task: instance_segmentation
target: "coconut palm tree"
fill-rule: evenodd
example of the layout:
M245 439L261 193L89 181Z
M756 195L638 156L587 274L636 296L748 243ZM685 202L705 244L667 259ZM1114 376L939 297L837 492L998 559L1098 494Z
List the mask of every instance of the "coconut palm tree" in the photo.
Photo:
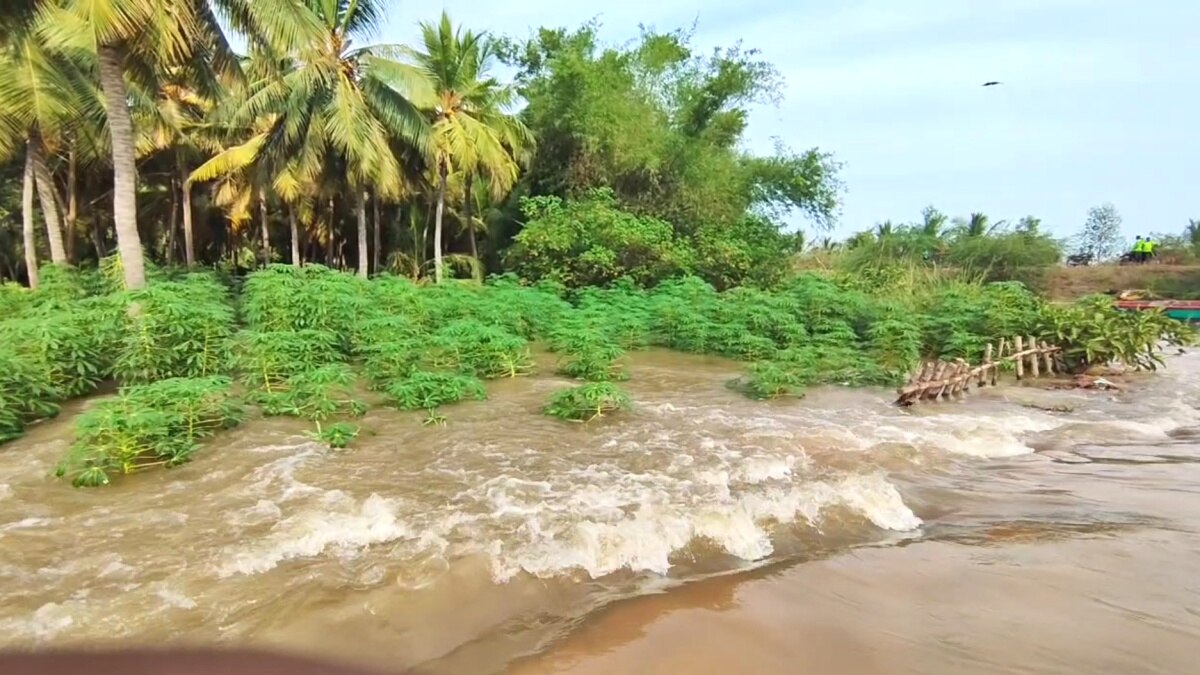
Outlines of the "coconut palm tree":
M64 55L48 51L33 32L20 32L0 50L0 71L7 73L0 81L0 134L7 137L0 145L0 160L18 148L24 149L26 157L26 176L36 191L45 223L52 263L66 264L68 259L62 236L62 228L54 184L47 160L52 147L68 135L73 127L87 120L96 109L94 92L81 65Z
M469 196L476 176L485 179L497 198L515 183L519 170L519 160L532 149L532 137L524 125L507 111L514 98L513 90L486 74L495 59L494 44L488 35L455 28L444 11L438 24L421 23L423 50L409 50L410 59L433 84L434 98L423 103L432 122L434 167L437 175L434 246L436 281L442 280L443 226L448 178L452 172L461 171L465 177L464 204L467 210L464 219L471 241L473 257L478 257Z
M181 206L185 264L191 268L195 263L192 194L189 165L194 165L196 156L210 156L221 150L219 127L211 122L216 115L217 102L202 93L200 87L181 69L176 69L160 78L158 90L151 93L143 93L136 86L130 89L136 130L135 143L136 156L140 159L163 152L175 168L175 174L170 181L172 190L177 190ZM173 241L174 225L167 239ZM170 221L174 223L174 209Z
M67 53L87 53L95 58L107 116L113 168L113 215L125 285L131 289L145 286L145 269L140 235L137 226L135 138L127 77L148 91L156 90L155 77L180 68L205 80L211 70L231 77L238 72L237 64L215 12L220 10L230 26L248 36L252 42L287 46L299 39L296 26L303 22L302 7L289 0L183 0L174 3L157 0L61 0L37 2L16 0L10 8L8 0L0 14L0 22L28 25L31 5L36 7L36 30L48 47Z
M246 141L228 149L193 172L192 180L207 180L247 169L251 165L274 178L274 190L286 200L304 186L344 183L352 194L358 218L359 275L367 276L370 259L366 241L366 191L371 190L384 197L397 198L403 191L404 173L390 145L394 138L427 152L429 141L428 123L411 100L430 97L428 85L418 71L395 60L401 48L387 45L356 47L353 43L374 33L382 15L383 3L379 0L359 0L347 3L297 2L294 15L277 20L290 37L288 47L267 49L265 59L287 64L257 77L244 94L235 119L244 125L266 123Z
M948 217L933 206L931 205L923 209L922 216L921 233L926 236L936 239L941 239L945 226L948 221Z

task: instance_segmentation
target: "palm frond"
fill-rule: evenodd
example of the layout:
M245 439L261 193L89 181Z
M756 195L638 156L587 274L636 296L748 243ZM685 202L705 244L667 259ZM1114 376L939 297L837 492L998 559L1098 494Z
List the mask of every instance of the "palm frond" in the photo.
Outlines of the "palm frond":
M243 170L256 160L266 138L266 134L257 134L243 144L229 148L213 157L192 172L187 179L189 183L203 182L230 175Z

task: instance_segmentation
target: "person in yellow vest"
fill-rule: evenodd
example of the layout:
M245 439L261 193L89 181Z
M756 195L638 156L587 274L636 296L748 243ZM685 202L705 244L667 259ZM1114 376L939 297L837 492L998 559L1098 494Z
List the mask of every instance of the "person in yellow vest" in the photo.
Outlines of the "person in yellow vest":
M1149 237L1146 237L1143 241L1143 246L1145 250L1145 261L1151 261L1156 255L1156 251L1157 243Z
M1142 262L1143 250L1143 242L1142 237L1138 234L1131 250L1130 260L1135 263L1139 263Z
M1144 238L1139 236L1135 245L1135 251L1136 255L1135 258L1137 263L1145 263L1149 257L1148 238Z

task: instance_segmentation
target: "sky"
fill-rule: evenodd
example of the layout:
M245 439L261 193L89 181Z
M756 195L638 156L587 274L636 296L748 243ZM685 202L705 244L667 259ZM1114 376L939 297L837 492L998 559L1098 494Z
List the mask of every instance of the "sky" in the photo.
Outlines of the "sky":
M538 27L575 27L592 18L600 20L603 40L621 44L638 36L640 23L664 31L696 25L694 45L702 51L739 42L759 50L784 76L783 102L753 110L747 142L749 150L768 153L777 137L793 149L821 148L842 163L843 207L833 234L844 236L886 220L912 222L931 204L953 216L982 211L994 221L1034 215L1056 236L1068 237L1081 227L1090 207L1111 201L1123 216L1125 235L1182 231L1190 218L1200 218L1200 2L1185 0L812 0L774 1L683 0L582 2L566 0L438 0L400 3L390 10L379 40L415 42L418 21L434 21L443 6L455 21L497 34L526 38ZM991 79L1004 84L982 88Z

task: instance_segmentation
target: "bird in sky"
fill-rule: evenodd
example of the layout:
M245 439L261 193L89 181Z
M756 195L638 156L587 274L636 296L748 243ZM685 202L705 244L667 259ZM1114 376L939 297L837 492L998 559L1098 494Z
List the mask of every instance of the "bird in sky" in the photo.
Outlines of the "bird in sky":
M1002 82L996 81L990 81L983 83L982 87L989 87L998 85L1002 84Z

